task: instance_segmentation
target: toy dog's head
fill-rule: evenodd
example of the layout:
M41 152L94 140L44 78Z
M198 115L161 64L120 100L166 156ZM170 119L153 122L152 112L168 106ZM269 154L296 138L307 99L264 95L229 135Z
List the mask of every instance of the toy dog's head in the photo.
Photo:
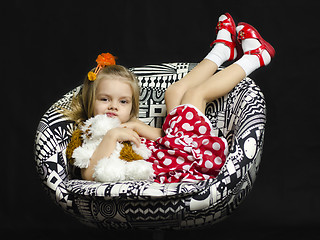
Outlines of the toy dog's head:
M91 118L85 121L83 126L81 126L81 131L83 132L82 137L84 142L86 142L94 140L101 140L106 133L110 130L116 127L120 126L120 122L118 118L112 118L108 117L105 115L98 115L96 116Z

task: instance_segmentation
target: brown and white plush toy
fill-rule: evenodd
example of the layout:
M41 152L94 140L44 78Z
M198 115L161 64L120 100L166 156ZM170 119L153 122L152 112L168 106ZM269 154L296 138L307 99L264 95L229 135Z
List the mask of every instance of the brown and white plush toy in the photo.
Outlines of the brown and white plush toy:
M112 154L109 157L103 158L97 163L93 177L96 181L103 182L112 182L128 180L152 180L154 172L153 170L152 163L146 161L143 159L148 159L151 155L151 151L142 143L139 148L134 144L130 142L125 142L121 143L117 142L116 147ZM120 126L120 121L116 118L110 118L105 115L98 115L91 118L84 122L84 125L80 127L80 131L81 145L74 149L70 146L74 145L73 141L75 140L74 135L67 149L67 156L72 157L74 165L80 168L87 168L90 162L90 159L95 150L100 143L107 132L113 128Z

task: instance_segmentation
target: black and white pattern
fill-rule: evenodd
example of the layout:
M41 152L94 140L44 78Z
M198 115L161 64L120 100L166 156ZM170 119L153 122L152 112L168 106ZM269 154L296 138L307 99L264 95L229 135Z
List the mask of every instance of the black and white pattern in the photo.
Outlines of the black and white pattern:
M258 86L249 78L245 78L227 95L208 104L206 110L206 114L210 120L218 136L224 136L228 141L230 151L226 162L217 178L195 183L182 183L160 184L148 181L109 183L102 183L73 179L73 167L68 165L65 154L65 150L73 129L73 124L64 118L59 109L69 107L72 97L80 91L80 86L69 92L51 107L43 116L38 127L35 143L35 157L38 173L47 191L58 205L84 223L101 228L114 229L142 228L179 229L203 226L214 223L231 214L245 198L251 190L256 177L261 157L266 119L266 107L264 97ZM141 85L140 106L139 118L152 126L161 127L165 117L166 110L164 100L164 92L169 85L185 76L196 64L190 63L172 63L168 64L150 65L131 69L137 76Z

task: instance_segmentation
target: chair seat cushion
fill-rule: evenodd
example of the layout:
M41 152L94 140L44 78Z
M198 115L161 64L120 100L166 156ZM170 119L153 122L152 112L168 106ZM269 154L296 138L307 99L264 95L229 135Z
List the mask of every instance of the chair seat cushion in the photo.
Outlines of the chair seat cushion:
M205 189L205 185L204 185L202 180L197 183L191 183L181 182L179 183L161 184L150 181L127 181L115 183L107 183L95 182L83 180L74 179L66 182L66 186L68 190L72 193L80 195L87 196L103 197L106 199L115 198L144 199L150 198L154 199L158 199L172 197L178 198L176 197L188 196Z

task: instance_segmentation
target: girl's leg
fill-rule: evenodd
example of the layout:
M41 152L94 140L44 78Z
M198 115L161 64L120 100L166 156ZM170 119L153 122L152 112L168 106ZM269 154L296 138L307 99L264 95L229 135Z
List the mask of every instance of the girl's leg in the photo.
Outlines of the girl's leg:
M211 101L218 98L223 96L232 90L246 75L245 71L237 64L233 64L228 67L212 76L206 81L193 88L188 90L184 95L181 101L181 104L191 104L197 108L202 112L205 113L206 104Z
M208 80L217 70L220 65L224 62L228 60L232 60L237 57L236 43L236 31L234 22L230 14L226 13L219 17L219 21L217 27L217 39L213 43L215 44L213 48L205 58L203 61L202 61L191 71L183 78L177 82L173 84L166 90L165 99L168 113L174 108L180 104L183 97L187 91L196 87L200 84Z
M205 81L211 76L215 73L218 68L218 66L213 62L209 60L205 59L204 60L200 62L197 66L184 77L170 86L166 91L165 96L165 100L168 114L173 108L181 104L181 101L184 95L188 90L193 88Z

